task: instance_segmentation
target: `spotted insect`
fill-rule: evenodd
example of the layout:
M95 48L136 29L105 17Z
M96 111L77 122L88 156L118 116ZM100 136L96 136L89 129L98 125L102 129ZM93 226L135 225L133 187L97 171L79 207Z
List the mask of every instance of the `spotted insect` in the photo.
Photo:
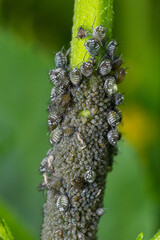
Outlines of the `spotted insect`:
M112 60L113 62L115 52L117 47L117 43L114 39L114 41L111 41L107 46L105 54L105 58L107 58L108 60L108 58Z
M52 102L55 101L56 98L62 96L64 93L65 95L66 89L64 89L61 87L53 87L51 91L51 95L50 96Z
M55 58L55 67L58 68L66 68L67 66L67 57L60 51L61 52L56 53Z
M57 87L60 85L65 76L65 72L64 69L60 68L55 69L57 70L50 70L49 72L49 76L50 80L52 83L53 84Z
M50 156L46 156L42 161L40 165L40 171L42 174L46 172L47 172L51 173L53 169L52 163L53 159L53 155L48 155Z
M121 83L124 79L126 75L126 68L121 68L117 69L114 73L114 76L116 80L117 83Z
M93 31L93 35L92 35L95 40L96 38L96 40L101 42L104 38L105 36L106 31L105 30L103 26L101 25L99 26L97 26Z
M65 107L68 106L71 101L71 96L69 92L65 94L60 97L60 100L59 104L61 107Z
M84 178L87 182L91 183L95 181L96 177L96 173L92 170L88 170L85 174Z
M114 111L109 111L107 114L107 118L108 124L112 127L113 127L117 126L120 122L120 118L119 114Z
M116 58L116 59L112 61L112 70L116 70L119 69L122 64L123 60L120 58Z
M113 129L109 131L107 135L108 141L111 145L116 145L117 141L120 139L120 135L117 129Z
M116 103L114 104L118 106L119 105L123 102L124 98L124 96L120 93L118 92L114 94L113 97L113 102Z
M57 208L60 210L58 211L64 212L62 211L67 211L69 207L69 200L67 196L66 195L62 195L58 197L60 198L57 199L57 204L56 202Z
M86 49L89 54L90 52L90 55L94 56L98 56L100 49L100 45L96 39L92 38L91 38L87 41L86 45Z
M48 125L51 130L53 130L62 119L63 114L65 110L66 109L59 107L55 107L50 113L48 119Z
M68 137L73 135L75 131L74 127L66 126L64 127L63 128L63 133L64 137Z
M80 82L82 78L82 76L81 71L77 68L73 68L70 72L70 81L71 81L73 85L78 85Z
M109 60L105 60L100 64L99 69L99 71L102 76L104 76L110 73L110 72L112 68L111 61Z
M104 84L104 88L106 92L108 95L108 96L112 96L114 94L118 91L118 88L115 82L116 82L114 77L110 76L108 77L107 77Z
M85 77L89 77L93 72L93 66L91 62L87 61L88 62L85 62L81 65L80 70L81 68L81 72Z
M82 27L84 26L80 26L77 30L78 30L77 36L74 38L78 38L83 39L87 37L87 31Z
M62 130L62 129L57 127L57 128L52 131L50 137L50 142L51 144L58 143L60 140L62 136L63 131Z
M104 212L103 208L99 208L96 210L96 214L99 216L101 216L105 213Z

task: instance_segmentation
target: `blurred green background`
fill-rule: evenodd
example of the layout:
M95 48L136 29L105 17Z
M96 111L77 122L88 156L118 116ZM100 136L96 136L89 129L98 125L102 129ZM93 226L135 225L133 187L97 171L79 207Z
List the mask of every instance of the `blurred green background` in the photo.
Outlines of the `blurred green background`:
M39 169L40 162L49 148L47 129L47 114L46 110L51 88L48 79L48 70L53 67L53 61L54 53L63 47L68 48L70 44L74 1L58 0L51 1L39 0L0 0L0 218L6 220L16 240L40 240L40 231L42 220L42 206L46 196L36 190L41 180ZM119 155L115 158L114 171L108 175L104 205L106 209L105 214L100 221L98 235L100 240L135 240L139 232L144 232L144 240L150 239L160 226L160 169L159 122L160 111L159 104L159 96L160 86L159 82L160 70L160 20L159 16L160 8L160 0L136 0L132 1L126 0L114 0L114 23L113 36L120 42L120 46L128 73L124 82L120 87L121 92L125 94L125 102L122 107L123 119L121 130L123 134L123 138L119 145Z

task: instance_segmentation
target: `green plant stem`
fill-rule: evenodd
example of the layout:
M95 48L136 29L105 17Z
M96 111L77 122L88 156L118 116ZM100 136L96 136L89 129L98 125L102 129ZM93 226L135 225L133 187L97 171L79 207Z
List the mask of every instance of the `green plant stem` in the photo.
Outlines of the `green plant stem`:
M84 44L86 39L80 40L78 38L74 38L77 36L77 30L79 27L84 25L84 27L91 35L92 33L92 28L102 24L106 29L107 27L107 34L110 38L111 36L112 29L113 15L113 0L75 0L74 15L72 34L71 49L71 66L73 67L77 66L80 62L82 62L86 53L86 50ZM94 26L93 25L94 22Z

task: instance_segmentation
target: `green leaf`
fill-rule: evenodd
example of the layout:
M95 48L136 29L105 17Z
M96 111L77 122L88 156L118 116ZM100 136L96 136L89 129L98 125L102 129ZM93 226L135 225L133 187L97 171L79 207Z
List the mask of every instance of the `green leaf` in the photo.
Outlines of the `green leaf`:
M113 0L75 0L74 15L74 22L72 30L71 54L71 66L75 66L81 62L82 62L86 53L86 50L84 44L85 43L85 39L78 40L80 39L74 37L78 36L77 35L77 29L84 24L84 28L90 32L91 33L92 32L92 28L101 24L106 28L107 28L107 34L110 38L111 34L113 17ZM94 27L93 25L94 22Z
M0 237L4 240L12 240L15 238L13 237L8 225L5 221L4 218L1 223L0 221Z
M160 228L156 234L155 234L151 240L160 240Z
M142 240L143 238L143 233L140 233L137 238L136 240Z

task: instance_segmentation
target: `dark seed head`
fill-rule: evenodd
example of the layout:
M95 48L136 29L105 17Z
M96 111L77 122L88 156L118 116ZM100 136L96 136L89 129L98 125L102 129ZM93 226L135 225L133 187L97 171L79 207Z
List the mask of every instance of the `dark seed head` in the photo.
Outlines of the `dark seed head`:
M98 55L100 50L100 46L97 40L93 38L92 38L88 40L86 44L86 50L93 56L97 56Z

